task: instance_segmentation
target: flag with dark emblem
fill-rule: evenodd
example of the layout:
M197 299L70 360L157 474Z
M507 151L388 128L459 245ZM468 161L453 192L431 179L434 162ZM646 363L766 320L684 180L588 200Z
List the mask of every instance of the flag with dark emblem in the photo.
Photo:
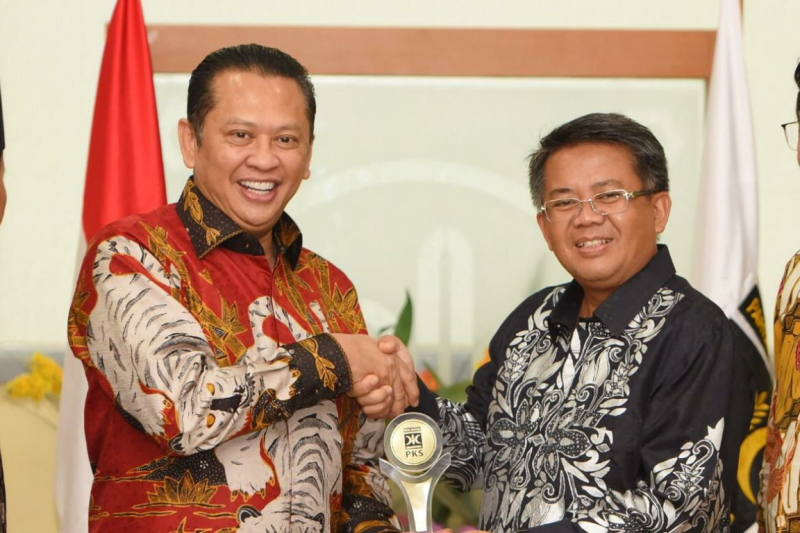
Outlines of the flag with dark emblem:
M757 182L754 141L744 57L739 0L722 0L713 67L708 96L705 148L700 188L692 279L693 285L719 305L731 320L741 354L751 368L756 386L755 408L749 432L741 447L737 490L732 499L732 531L745 531L755 524L760 471L766 440L766 426L772 392L772 375L765 340L766 333L764 316L757 281L758 227Z

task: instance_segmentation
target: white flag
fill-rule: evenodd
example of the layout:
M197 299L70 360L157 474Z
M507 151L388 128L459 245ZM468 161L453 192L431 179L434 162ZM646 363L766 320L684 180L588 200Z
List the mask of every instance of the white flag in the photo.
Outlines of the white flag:
M757 409L751 434L765 426L772 380L765 344L765 324L757 281L758 245L758 204L755 150L744 56L739 0L722 0L713 67L708 96L705 147L697 213L697 225L692 274L693 285L720 306L735 325L738 342L755 375L758 388L757 401L765 403L767 409ZM758 490L758 477L766 439L747 438L742 448L739 470L739 487L733 498L732 512L736 518L735 529L741 531L755 523L755 500Z
M60 414L57 449L56 490L56 501L62 533L88 532L89 504L93 475L90 467L84 431L84 406L87 390L87 382L81 362L67 349L64 360L64 371L60 405Z

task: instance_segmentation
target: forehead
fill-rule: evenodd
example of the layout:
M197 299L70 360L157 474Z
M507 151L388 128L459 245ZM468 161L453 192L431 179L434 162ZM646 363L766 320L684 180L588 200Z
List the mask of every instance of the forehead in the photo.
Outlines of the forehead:
M643 182L634 170L633 157L628 148L620 145L604 143L581 143L560 149L549 157L544 169L545 196L553 192L606 190L613 188L622 188L630 190L637 190L642 187Z
M275 112L280 111L289 114L293 113L305 115L306 105L305 98L299 84L293 79L281 76L270 75L266 76L255 72L235 70L226 70L215 75L210 85L213 101L211 112L238 112L242 110Z

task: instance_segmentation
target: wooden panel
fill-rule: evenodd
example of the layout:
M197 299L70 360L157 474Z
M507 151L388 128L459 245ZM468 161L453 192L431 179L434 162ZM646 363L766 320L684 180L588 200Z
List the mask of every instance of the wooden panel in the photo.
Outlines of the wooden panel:
M186 26L150 25L149 29L154 72L191 72L207 53L225 46L251 42L277 47L293 55L314 74L369 75L575 77L710 78L715 39L715 31L451 29L233 26Z

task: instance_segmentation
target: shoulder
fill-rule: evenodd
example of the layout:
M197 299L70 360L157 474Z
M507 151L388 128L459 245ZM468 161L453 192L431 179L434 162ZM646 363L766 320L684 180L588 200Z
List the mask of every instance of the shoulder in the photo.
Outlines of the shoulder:
M800 266L800 249L787 261L786 268L786 273L790 272L799 266Z
M675 275L662 290L671 290L680 295L680 301L675 307L671 314L671 321L680 322L681 327L685 325L716 330L722 329L726 331L729 327L729 321L723 310L710 299L696 289L683 277Z
M660 292L671 289L680 296L680 300L665 319L664 328L661 334L667 339L661 351L664 357L661 364L666 365L665 374L682 376L681 368L686 369L701 367L714 368L723 368L746 365L737 348L732 323L720 307L689 284L687 280L679 276L674 276Z
M90 250L97 247L101 243L118 236L125 237L136 242L147 243L149 233L157 228L167 229L167 233L175 228L177 224L182 225L175 209L175 204L170 204L146 213L131 215L108 224L100 230L89 245Z
M546 287L527 297L509 313L498 329L492 341L493 344L506 341L521 331L529 329L529 322L541 325L544 321L542 315L551 311L564 293L569 284ZM542 319L537 321L537 317Z
M779 289L779 294L783 294L787 289L791 290L796 284L799 277L800 279L800 250L786 262L784 273Z
M341 286L346 285L353 288L353 283L347 275L331 261L313 251L306 248L302 248L296 267L297 272L309 271L329 277L330 281L335 283Z
M508 316L507 320L522 317L526 318L539 309L552 309L562 296L569 284L562 284L564 285L551 286L540 290L524 299Z

